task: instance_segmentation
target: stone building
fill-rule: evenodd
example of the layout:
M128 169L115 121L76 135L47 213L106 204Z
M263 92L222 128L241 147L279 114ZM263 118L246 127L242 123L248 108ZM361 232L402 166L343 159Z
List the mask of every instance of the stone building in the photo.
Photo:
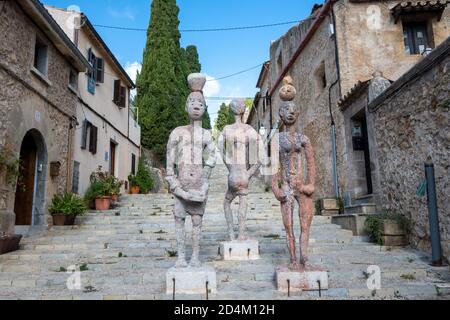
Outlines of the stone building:
M82 13L46 6L46 8L93 67L93 72L81 75L73 88L78 95L77 114L79 125L74 137L73 178L72 186L73 192L83 195L90 184L90 176L100 165L104 171L108 171L125 182L130 174L135 174L141 152L140 147L141 131L137 121L137 117L130 105L130 93L135 85L109 48L97 32L87 17Z
M413 224L412 243L420 249L428 250L430 246L430 235L427 202L427 198L417 195L418 186L425 178L424 164L430 156L435 166L436 184L443 254L450 261L450 135L450 36L446 41L433 51L376 98L367 104L367 110L371 115L373 123L375 143L373 147L376 151L379 164L377 174L380 187L380 203L382 207L393 212L398 212L412 219Z
M339 101L360 86L365 86L375 73L391 81L397 80L427 53L445 40L450 32L450 12L447 6L448 1L409 1L328 0L322 5L314 6L311 15L270 45L270 67L267 76L263 71L260 80L266 77L264 85L258 81L258 86L269 87L268 93L261 91L260 96L266 96L266 107L260 102L248 119L257 130L261 124L270 125L265 129L277 129L279 121L278 110L281 102L277 94L283 78L288 74L293 78L298 91L295 102L300 108L299 129L310 138L314 148L317 168L317 198L339 195L343 198L349 211L373 210L374 204L381 191L377 189L375 173L377 169L376 163L370 154L370 128L365 129L366 113L345 114L338 106Z
M8 233L26 233L31 226L46 226L49 221L47 207L54 194L63 192L71 188L72 137L77 125L76 116L77 95L70 89L71 83L77 79L79 73L91 69L88 62L61 29L51 16L37 0L18 0L14 1L1 1L0 7L0 151L4 157L10 149L8 160L21 159L19 182L5 180L7 172L2 172L0 179L0 231ZM15 226L24 226L22 230L15 229Z

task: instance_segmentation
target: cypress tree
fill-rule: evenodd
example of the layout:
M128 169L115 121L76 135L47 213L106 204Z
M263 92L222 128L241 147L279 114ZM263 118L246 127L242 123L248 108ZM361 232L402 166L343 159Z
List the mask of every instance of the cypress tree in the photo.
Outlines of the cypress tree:
M202 68L200 63L199 60L199 55L196 46L190 45L191 46L187 46L185 50L184 49L186 61L188 69L188 75L192 73L200 73ZM211 122L208 110L206 110L202 123L204 129L211 129Z
M185 108L185 100L189 92L186 74L188 69L185 55L180 45L179 21L178 17L179 9L175 0L152 0L151 14L149 27L147 33L147 42L144 51L142 69L137 79L137 91L136 104L139 109L140 115L139 121L142 132L142 145L152 150L156 156L163 160L166 154L166 146L169 135L173 129L189 123Z
M232 113L229 107L229 106L224 103L220 106L220 107L217 120L215 125L215 129L219 132L223 131L224 127L226 126L234 123L235 121L234 115Z

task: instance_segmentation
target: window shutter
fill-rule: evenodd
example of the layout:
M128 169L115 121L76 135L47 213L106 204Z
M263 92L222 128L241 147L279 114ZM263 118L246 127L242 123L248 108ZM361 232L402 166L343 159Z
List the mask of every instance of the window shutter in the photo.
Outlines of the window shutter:
M87 120L85 120L83 121L82 134L81 149L85 150L87 146L87 133L88 125Z
M132 154L132 158L131 171L132 175L135 175L136 173L136 155L134 154Z
M120 95L121 81L119 80L115 80L114 83L114 91L113 102L119 105L120 101Z
M125 108L126 106L126 88L123 86L121 86L120 89L120 98L119 105L121 108Z
M104 60L101 58L97 58L96 61L96 78L98 83L104 83Z
M94 154L98 153L97 152L97 141L98 129L97 127L92 125L91 127L90 134L90 142L89 151Z

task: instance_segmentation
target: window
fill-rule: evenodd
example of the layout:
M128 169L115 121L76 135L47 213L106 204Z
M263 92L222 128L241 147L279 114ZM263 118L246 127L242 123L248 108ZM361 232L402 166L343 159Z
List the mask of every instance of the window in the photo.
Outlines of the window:
M263 114L265 114L266 110L266 99L264 96L263 103Z
M36 37L35 47L34 62L34 68L36 68L41 74L46 76L47 75L48 67L48 47L40 38Z
M134 154L132 154L131 165L131 174L134 175L136 174L136 155Z
M120 80L115 80L114 83L114 89L113 102L118 106L121 108L125 108L126 106L126 87L122 86Z
M75 70L70 70L69 79L69 85L72 89L77 90L78 86L78 75Z
M278 72L282 73L281 72L283 67L283 61L282 52L280 52L278 56L277 62Z
M72 187L72 191L74 194L78 194L79 192L79 187L80 163L75 161L74 160L73 166L73 170Z
M82 137L81 149L86 150L88 147L88 150L93 154L97 154L97 150L98 128L88 121L84 120L83 122Z
M316 84L316 92L319 93L323 91L327 86L327 81L326 72L325 63L323 60L322 62L315 72Z
M405 49L405 53L409 55L420 54L424 53L426 49L432 47L429 40L427 22L411 22L403 24L404 36Z
M104 83L104 71L105 67L103 59L95 56L92 49L88 49L88 60L91 65L92 69L88 74L88 91L93 94L95 94L95 84L100 83Z

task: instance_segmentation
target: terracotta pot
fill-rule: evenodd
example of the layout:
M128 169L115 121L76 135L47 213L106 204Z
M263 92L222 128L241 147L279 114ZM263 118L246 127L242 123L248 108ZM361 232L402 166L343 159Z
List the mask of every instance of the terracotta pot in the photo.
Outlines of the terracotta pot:
M136 186L132 186L134 187L131 187L131 194L139 194L140 192L140 188Z
M19 250L20 246L19 245L22 235L10 235L12 236L0 237L0 255Z
M65 215L63 214L54 214L52 215L53 221L53 225L56 226L64 226L65 224Z
M53 219L53 225L56 226L73 226L75 223L76 215L70 215L58 214L54 214L52 215Z
M104 198L99 198L95 199L95 206L97 211L102 211L109 210L111 205L111 198L109 197L102 197Z
M117 202L119 201L119 195L114 195L111 197L111 201L116 203Z

